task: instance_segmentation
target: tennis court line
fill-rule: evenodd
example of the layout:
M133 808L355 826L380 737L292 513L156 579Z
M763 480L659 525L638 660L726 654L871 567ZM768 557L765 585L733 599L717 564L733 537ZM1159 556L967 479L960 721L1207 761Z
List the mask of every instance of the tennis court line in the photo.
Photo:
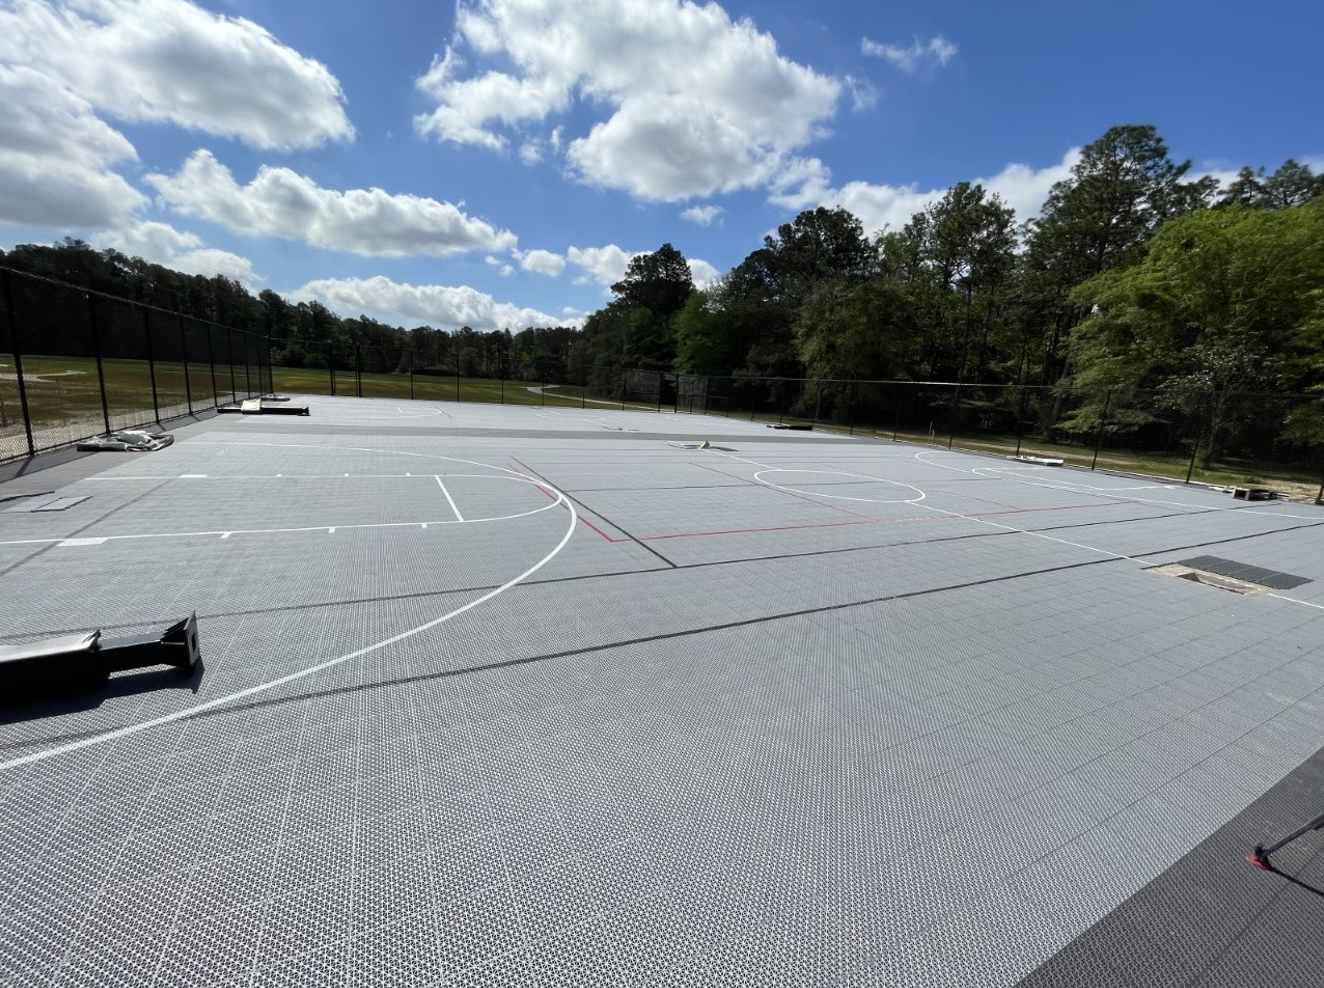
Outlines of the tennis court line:
M462 515L450 493L443 482L440 475L433 475L446 498L458 522L464 522L465 520Z

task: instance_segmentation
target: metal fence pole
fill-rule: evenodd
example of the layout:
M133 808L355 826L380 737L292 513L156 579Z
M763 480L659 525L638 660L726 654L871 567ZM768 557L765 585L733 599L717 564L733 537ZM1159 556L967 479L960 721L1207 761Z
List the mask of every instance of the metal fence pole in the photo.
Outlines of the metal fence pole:
M409 351L410 360L409 363L409 378L410 398L412 401L415 397L414 382L414 352L412 348Z
M246 333L244 333L245 378L246 388L246 393L249 398L253 397L253 393L251 380L249 355L248 346L248 341L251 337Z
M225 327L227 335L227 342L229 374L231 386L230 392L232 401L237 399L237 390L234 371L234 336L233 332L229 327Z
M327 347L330 392L331 396L336 396L335 354L334 349L334 344L328 340Z
M540 380L539 392L540 398L540 405L545 408L546 402L546 390L548 383L546 380L547 376L546 371L546 363L540 364L540 372L539 376ZM581 407L585 407L585 401L581 400Z
M20 404L20 412L23 421L28 452L29 457L36 455L22 363L21 348L9 273L6 269L0 271L0 279L4 292L7 324L11 340Z
M850 381L847 385L846 391L847 399L848 427L848 435L853 435L856 417L856 400L854 396L858 394L858 382Z
M1095 470L1099 454L1102 444L1113 390L1109 389L1105 397L1105 402L1101 418L1092 461L1091 466L1091 471Z
M505 364L505 357L504 353L498 353L498 363L499 385L500 404L504 405Z
M356 390L356 397L363 398L362 389L362 362L361 347L357 342L355 345L355 368Z
M456 374L455 383L455 399L458 404L461 400L460 395L460 353L458 345L455 354L455 370Z
M161 420L160 414L157 383L156 379L154 353L151 337L151 331L149 310L144 306L139 306L142 314L142 320L146 343L154 414L154 419L159 425Z
M218 390L216 380L216 374L214 348L214 343L212 337L212 325L208 323L206 335L211 379L213 394L213 406L219 408L218 395Z
M628 371L622 371L622 385L621 406L621 410L625 410L625 398L628 385L627 383L628 379Z
M952 448L954 444L954 437L960 417L960 400L959 398L961 385L959 383L955 385L953 393L952 416L952 421L950 427L948 449Z
M187 341L183 313L177 313L180 332L181 350L184 372L184 379L188 412L191 417L194 413L191 393Z
M95 296L87 292L86 297L88 305L89 326L91 333L97 369L104 424L106 433L111 431L108 409L103 362L96 316Z
M894 430L892 440L898 442L901 406L900 402L901 386L897 385L895 389L896 393L896 399L894 403Z
M1195 442L1193 446L1184 483L1189 484L1192 479L1193 471L1199 449L1202 434L1198 434Z
M811 420L811 427L817 424L819 415L821 410L821 398L822 380L816 381L816 398L814 411Z
M657 394L657 412L661 413L662 397L662 390L663 374L660 370L658 373Z
M1025 418L1029 394L1028 387L1022 385L1022 394L1020 411L1017 417L1017 438L1016 447L1014 455L1020 457L1024 433Z

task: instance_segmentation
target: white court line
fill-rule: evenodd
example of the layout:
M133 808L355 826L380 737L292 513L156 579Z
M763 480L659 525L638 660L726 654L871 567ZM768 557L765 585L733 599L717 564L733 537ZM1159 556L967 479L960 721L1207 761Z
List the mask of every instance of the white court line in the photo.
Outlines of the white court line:
M1271 597L1317 609L1324 610L1324 605L1305 601L1295 598L1288 597L1277 593L1270 592L1264 595Z
M141 533L100 537L98 542L148 539L217 536L227 534L225 529L187 532ZM429 524L447 525L484 523L506 521L530 516L554 508L554 502L528 511L510 515L454 520L447 519L429 520ZM244 530L231 528L228 534L257 535L328 531L327 525ZM525 483L551 491L551 486L520 475L510 477L495 475L454 474L446 476L492 480L506 480ZM335 526L341 530L414 527L422 523L418 521L391 523L362 523ZM0 541L0 546L57 543L68 542L66 538L42 538L21 540Z
M926 492L910 484L860 474L834 470L806 470L779 468L770 468L754 472L754 479L761 484L772 488L813 497L881 504L916 503L926 498ZM865 480L907 488L915 492L919 497L894 500L837 495L804 490L777 484L762 479L762 474L775 472L794 473L817 473L825 475L854 477Z
M1060 490L1092 496L1131 501L1189 508L1196 512L1211 511L1249 513L1259 516L1289 518L1314 521L1324 521L1324 514L1311 516L1265 510L1258 508L1227 507L1138 496L1129 496L1109 494L1101 489L1085 489L1064 484L1038 483L1014 475L993 477L988 473L1009 473L1004 468L984 467L970 471L988 479L1003 480L1046 489Z
M464 522L465 520L462 515L455 502L442 480L440 475L433 475L455 515L458 522Z
M571 507L566 532L551 551L522 573L471 602L413 628L359 649L265 683L260 684L159 717L0 763L0 771L35 763L63 754L133 735L288 684L388 647L446 622L492 599L531 576L559 554L574 534L577 524L577 512ZM546 484L513 470L481 463L436 455L432 457L503 471L556 493L552 507L570 504L565 494ZM326 450L334 447L306 447ZM368 453L389 451L368 449Z
M1107 493L1105 489L1083 484L1077 486L1064 475L1062 483L1038 483L1016 475L1017 468L1022 472L1046 468L1027 467L1023 468L982 467L969 469L946 466L922 459L923 451L914 455L921 462L955 471L968 473L992 480L1000 480L1053 490L1058 490L1113 499L1187 508L1197 512L1208 511L1225 511L1250 512L1261 516L1291 518L1316 521L1324 520L1324 515L1310 516L1252 508L1226 507L1206 505L1195 502L1182 502L1171 500ZM1145 489L1144 488L1113 488L1109 489L1124 491ZM1008 475L994 477L989 472ZM1169 485L1153 485L1167 489Z

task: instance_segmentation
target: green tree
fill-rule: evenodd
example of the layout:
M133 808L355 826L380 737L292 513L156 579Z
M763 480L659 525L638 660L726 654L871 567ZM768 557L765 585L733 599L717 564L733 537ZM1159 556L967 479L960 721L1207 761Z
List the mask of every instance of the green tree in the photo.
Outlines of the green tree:
M1078 287L1072 298L1091 313L1072 333L1073 383L1093 388L1159 388L1175 407L1202 417L1210 453L1231 425L1229 396L1244 391L1300 390L1324 382L1324 363L1320 357L1320 328L1324 323L1324 198L1303 207L1264 211L1236 204L1171 220L1158 230L1137 265L1104 273ZM1243 415L1261 411L1242 402Z

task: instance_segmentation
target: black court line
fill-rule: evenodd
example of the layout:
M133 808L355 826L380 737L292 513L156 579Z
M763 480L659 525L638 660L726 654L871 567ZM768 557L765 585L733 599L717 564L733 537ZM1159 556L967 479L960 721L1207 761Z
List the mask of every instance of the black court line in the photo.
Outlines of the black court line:
M1128 557L1114 556L1106 559L1099 559L933 588L810 608L650 636L646 636L576 649L467 667L313 691L200 712L184 719L206 718L300 701L497 670L557 659L589 654L644 643L690 637L710 632L757 625L795 617L806 616L918 597L1124 561ZM100 729L0 745L0 750L31 747L35 745L64 742L97 735L115 728ZM1025 533L1009 532L977 533L938 540L945 541L967 538L991 538ZM659 568L628 572L622 575L667 571ZM1240 537L1236 540L1260 537L1277 533L1261 533ZM1159 551L1172 552L1201 547L1197 545ZM684 567L728 564L721 561ZM1298 527L1313 528L1324 524L1320 522ZM585 575L569 579L592 579L595 575ZM826 550L825 552L860 550Z
M1050 574L1121 561L1115 558L1076 563L914 591L910 591L854 601L831 604L654 635L644 636L539 655L356 685L344 686L285 697L279 697L200 712L187 720L266 707L296 701L471 674L590 654L630 646L690 637L712 632L759 625L784 620L961 590L1030 577Z
M60 537L57 541L53 541L8 567L0 570L0 577L4 577L24 565L31 562L57 547L65 540L75 538L93 526L100 523L120 511L132 505L165 485L164 481L133 497L96 518L76 530L72 534Z
M1174 514L1065 526L1058 526L1021 532L1016 530L984 531L959 535L858 546L853 546L678 564L673 563L668 566L603 572L525 581L518 586L531 587L597 579L610 579L656 573L789 559L872 551L958 541L995 538L1103 524L1120 525L1187 515L1192 512L1178 512ZM199 620L219 619L426 598L493 590L498 584L284 605L237 611L199 614ZM1286 533L1322 526L1324 521L1214 541L1134 553L1135 558L1154 556ZM88 631L87 625L41 632L0 634L0 641L33 639L34 634L51 637ZM102 631L141 627L169 620L163 617L127 623L101 625Z
M933 595L1015 580L1119 562L1120 558L1098 559L949 585L874 597L861 600L824 605L670 632L619 640L607 643L460 668L443 670L264 699L206 710L184 717L184 721L219 716L303 701L479 673L584 655L635 645L692 637L712 632L759 625L795 618ZM94 730L0 744L0 750L31 747L43 744L60 743L98 735L117 729L104 727Z
M566 493L566 497L585 510L595 515L620 532L633 542L646 550L670 567L676 568L677 564L652 547L646 544L632 534L597 510L590 507L580 500ZM534 476L555 487L555 483L545 476L533 470L521 461L512 457L512 461ZM564 493L564 489L557 487Z

